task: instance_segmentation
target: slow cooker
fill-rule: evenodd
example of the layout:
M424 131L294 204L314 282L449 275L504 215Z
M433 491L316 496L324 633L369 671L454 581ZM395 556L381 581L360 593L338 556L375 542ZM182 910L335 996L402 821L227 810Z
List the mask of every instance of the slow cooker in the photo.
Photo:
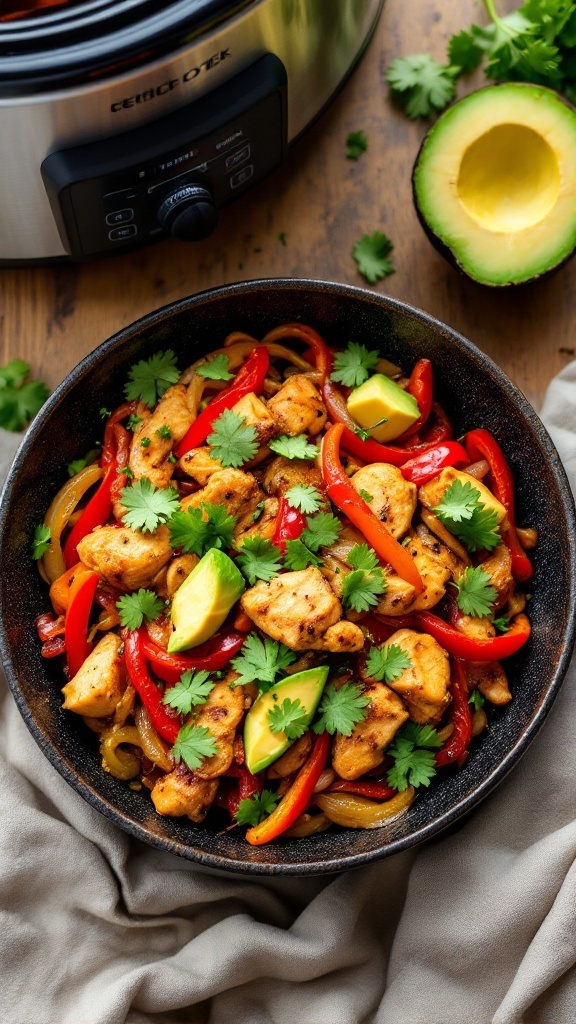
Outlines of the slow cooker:
M384 0L93 0L0 0L0 263L6 265L64 259L86 260L113 254L172 235L185 240L204 239L215 226L219 209L255 185L285 158L289 146L329 102L359 58L376 23Z

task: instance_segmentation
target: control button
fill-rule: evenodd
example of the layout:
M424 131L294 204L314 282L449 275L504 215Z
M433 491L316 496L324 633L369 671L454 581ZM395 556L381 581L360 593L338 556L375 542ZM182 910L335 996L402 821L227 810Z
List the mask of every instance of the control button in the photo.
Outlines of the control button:
M115 228L108 233L108 237L110 241L123 241L136 236L138 230L136 224L129 224L122 227Z
M246 144L228 157L225 162L226 170L229 170L237 166L242 163L250 157L251 149L249 144Z
M106 222L109 226L128 223L134 219L134 210L130 208L125 208L127 209L118 210L108 214L106 217Z
M218 216L213 196L207 188L198 184L187 184L179 187L163 200L158 210L158 219L161 226L175 237L185 241L192 241L204 239L213 231L218 219Z
M252 177L254 172L254 168L253 165L247 165L230 177L230 185L231 189L237 188Z

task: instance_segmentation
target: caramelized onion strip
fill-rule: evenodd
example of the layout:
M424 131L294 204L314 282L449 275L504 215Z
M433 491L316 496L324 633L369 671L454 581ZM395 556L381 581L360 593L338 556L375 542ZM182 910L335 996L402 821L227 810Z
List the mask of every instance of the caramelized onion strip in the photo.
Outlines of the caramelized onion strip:
M413 787L409 787L389 800L382 802L377 802L357 795L341 793L323 793L316 796L315 801L322 811L335 823L345 827L371 829L380 827L401 813L410 806L414 799L415 792Z

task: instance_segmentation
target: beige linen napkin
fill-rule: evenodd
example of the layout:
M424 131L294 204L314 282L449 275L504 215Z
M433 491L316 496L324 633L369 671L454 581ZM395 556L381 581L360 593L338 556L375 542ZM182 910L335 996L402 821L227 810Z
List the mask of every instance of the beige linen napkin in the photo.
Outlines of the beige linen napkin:
M514 772L458 829L408 853L336 877L262 881L211 876L182 861L132 841L76 795L41 754L3 689L0 801L3 825L0 842L0 1019L6 1024L448 1024L572 1024L576 1021L575 927L576 781L576 709L574 664L546 725ZM550 386L543 415L576 485L576 366L573 362ZM6 466L14 450L13 438L2 438L0 456Z

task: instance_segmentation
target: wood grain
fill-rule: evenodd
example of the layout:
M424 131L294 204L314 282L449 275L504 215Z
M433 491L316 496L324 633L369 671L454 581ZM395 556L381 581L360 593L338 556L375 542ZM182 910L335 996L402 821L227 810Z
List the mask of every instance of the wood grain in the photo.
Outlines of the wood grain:
M387 0L378 28L361 63L330 108L293 148L287 162L245 198L223 211L217 231L207 241L193 245L169 241L127 256L90 264L0 271L0 362L18 356L30 361L34 372L53 388L78 360L115 331L153 309L188 294L223 283L268 276L315 277L363 285L349 252L360 235L382 229L393 239L396 274L377 286L378 290L418 306L452 325L495 359L538 408L550 378L567 363L575 346L573 322L576 293L576 261L546 280L512 291L498 291L475 285L452 270L432 248L421 230L412 206L410 174L425 126L410 122L390 104L382 77L385 66L394 56L429 50L442 59L449 35L483 15L474 0ZM369 137L369 150L355 163L344 158L347 132L363 128ZM286 245L279 240L279 233L286 232Z

